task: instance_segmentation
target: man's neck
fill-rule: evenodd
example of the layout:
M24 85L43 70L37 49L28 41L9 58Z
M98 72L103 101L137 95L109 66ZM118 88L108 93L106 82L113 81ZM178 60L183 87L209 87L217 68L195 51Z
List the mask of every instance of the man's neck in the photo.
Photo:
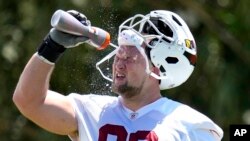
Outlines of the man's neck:
M145 91L143 92L142 92L133 96L134 97L129 97L129 98L121 96L122 97L121 101L124 106L133 111L136 111L141 108L149 104L154 102L162 97L160 93L160 91L154 91L156 92L149 91Z

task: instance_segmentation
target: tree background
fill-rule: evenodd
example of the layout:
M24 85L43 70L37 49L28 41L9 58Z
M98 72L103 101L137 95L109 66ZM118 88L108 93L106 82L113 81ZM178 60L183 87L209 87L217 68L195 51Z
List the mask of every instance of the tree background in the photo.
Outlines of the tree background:
M51 27L50 20L53 13L58 9L68 10L73 9L77 10L85 14L91 21L92 25L100 27L110 32L112 36L112 42L116 43L117 33L117 28L122 21L136 14L147 14L149 11L157 9L164 9L173 11L179 14L188 24L196 40L198 51L198 62L194 72L188 81L179 87L168 90L162 91L162 95L189 105L207 115L219 125L223 128L225 134L222 141L229 141L229 124L250 124L250 48L250 19L249 15L250 1L246 0L136 0L74 0L64 1L56 0L52 1L32 0L1 0L0 3L0 115L0 141L41 141L48 140L57 141L61 140L69 141L68 137L52 134L40 128L22 116L12 102L12 94L21 73L25 65ZM108 83L100 75L95 68L95 64L98 59L109 51L97 51L85 43L79 47L67 51L57 64L51 80L51 88L66 95L71 92L86 93L95 93L106 94L110 92Z

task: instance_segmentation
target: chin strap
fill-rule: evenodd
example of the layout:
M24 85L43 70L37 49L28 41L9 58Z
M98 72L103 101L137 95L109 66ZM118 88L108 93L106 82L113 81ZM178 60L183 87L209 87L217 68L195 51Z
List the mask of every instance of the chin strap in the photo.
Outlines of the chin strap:
M145 69L146 73L159 80L164 79L168 79L168 77L166 76L160 76L151 71L150 70L149 65L149 61L147 56L144 50L141 46L137 44L136 47L142 55L144 58L146 62L146 68Z

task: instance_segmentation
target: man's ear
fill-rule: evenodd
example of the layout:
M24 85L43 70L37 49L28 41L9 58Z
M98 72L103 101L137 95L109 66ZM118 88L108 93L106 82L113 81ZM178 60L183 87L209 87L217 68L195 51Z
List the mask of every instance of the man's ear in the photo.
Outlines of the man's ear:
M154 66L152 67L151 68L151 72L155 73L156 75L160 76L160 69ZM161 82L162 81L155 78L153 76L149 76L152 78L158 81L159 85Z
M152 72L158 75L160 75L160 71L159 68L153 66L151 69Z

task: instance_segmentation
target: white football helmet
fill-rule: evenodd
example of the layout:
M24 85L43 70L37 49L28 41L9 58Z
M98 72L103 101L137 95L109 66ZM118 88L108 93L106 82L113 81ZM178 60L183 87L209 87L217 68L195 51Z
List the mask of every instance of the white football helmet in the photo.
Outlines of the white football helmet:
M116 51L118 50L120 45L134 45L140 52L144 57L147 63L146 70L147 73L160 80L159 86L161 90L167 89L179 86L183 83L189 78L193 71L196 63L197 55L196 44L192 34L184 20L179 16L172 12L164 10L155 10L144 16L145 15L138 14L128 19L121 24L119 28L118 39L118 47L112 44L111 45L116 47L116 49L96 64L97 68L101 73L103 77L111 81L113 80L104 75L99 67L101 63L115 55ZM149 66L149 60L156 67L160 69L160 74L158 75L150 71ZM142 44L146 45L146 49L142 48Z

